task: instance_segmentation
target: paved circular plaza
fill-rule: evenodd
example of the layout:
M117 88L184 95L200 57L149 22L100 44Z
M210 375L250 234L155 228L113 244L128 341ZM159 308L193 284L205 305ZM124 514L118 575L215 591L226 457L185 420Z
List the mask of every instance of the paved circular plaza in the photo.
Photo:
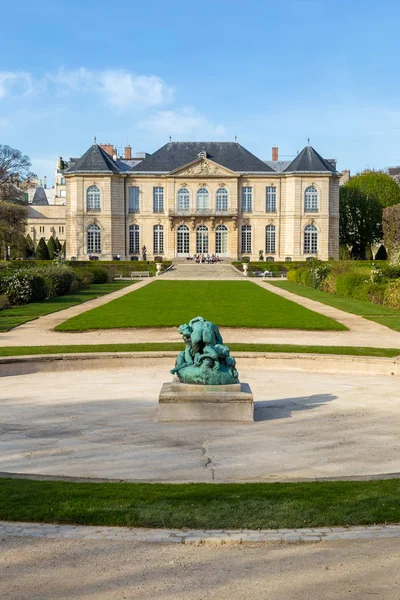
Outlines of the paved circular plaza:
M12 473L172 482L202 481L208 482L274 481L278 480L376 475L400 472L399 438L400 422L400 382L396 377L347 375L241 369L241 380L250 384L255 398L255 422L247 424L221 423L156 423L158 393L163 382L170 379L165 369L118 369L42 372L2 377L0 396L1 414L1 438L0 469L1 473Z

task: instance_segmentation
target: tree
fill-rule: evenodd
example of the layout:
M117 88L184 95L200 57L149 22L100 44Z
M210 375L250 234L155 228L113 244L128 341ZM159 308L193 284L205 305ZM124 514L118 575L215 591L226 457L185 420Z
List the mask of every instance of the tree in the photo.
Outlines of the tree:
M34 254L34 244L32 239L30 235L28 233L25 238L25 243L23 251L24 255L24 258L30 258L35 255Z
M23 248L24 244L25 231L27 220L27 211L26 207L20 206L6 202L0 202L0 244L4 260L7 260L10 251L15 249L19 250Z
M47 245L50 261L54 259L56 255L57 247L53 236L50 236Z
M340 188L340 219L339 234L340 244L348 246L352 248L352 257L355 258L365 260L368 248L373 244L379 242L382 238L382 206L376 197L370 196L356 188L346 184Z
M40 239L36 248L36 259L41 260L49 260L50 258L48 248L46 244L44 237L40 238Z
M55 239L55 243L58 254L61 251L62 247L60 242L57 236Z
M64 258L66 257L66 243L64 240L64 244L63 242L61 253Z
M364 171L351 179L346 183L344 187L362 192L368 196L377 200L383 208L400 203L400 187L388 174L378 171Z
M18 150L12 148L6 145L0 145L0 200L20 204L25 204L23 193L17 186L18 182L31 179L36 176L30 171L31 163L29 158Z
M384 245L382 243L375 256L375 260L387 260L388 257L386 249Z

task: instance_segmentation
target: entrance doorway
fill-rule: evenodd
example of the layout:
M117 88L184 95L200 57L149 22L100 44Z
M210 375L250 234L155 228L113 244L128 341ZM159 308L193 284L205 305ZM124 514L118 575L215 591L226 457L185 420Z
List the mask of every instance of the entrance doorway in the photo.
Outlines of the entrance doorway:
M216 254L220 256L228 256L228 228L224 225L219 225L216 229L216 241L215 246L216 250Z
M208 228L204 225L199 225L196 230L196 253L201 254L207 254L209 251L209 232Z

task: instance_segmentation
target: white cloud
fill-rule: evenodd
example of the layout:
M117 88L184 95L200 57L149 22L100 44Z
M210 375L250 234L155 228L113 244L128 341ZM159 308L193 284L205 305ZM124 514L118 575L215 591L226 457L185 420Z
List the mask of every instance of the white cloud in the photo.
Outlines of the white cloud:
M150 131L154 131L166 135L178 136L191 138L196 137L200 137L204 139L212 137L225 135L225 128L221 125L214 125L203 115L197 112L195 108L191 107L185 107L173 110L160 110L149 116L146 120L142 120L139 124L140 128Z
M33 82L31 74L21 71L22 72L0 71L0 98L4 98L7 96L24 96L30 94L33 90Z
M71 91L91 91L103 98L107 104L121 111L131 109L146 108L163 105L171 101L173 97L173 90L160 78L156 76L137 75L132 72L124 70L114 70L92 71L82 67L75 70L67 70L62 68L55 73L47 75L48 81L56 85L61 92Z

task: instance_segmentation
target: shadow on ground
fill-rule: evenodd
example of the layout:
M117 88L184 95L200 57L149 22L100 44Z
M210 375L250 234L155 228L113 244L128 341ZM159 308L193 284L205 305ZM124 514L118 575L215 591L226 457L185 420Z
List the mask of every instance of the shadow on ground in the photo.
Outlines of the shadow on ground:
M287 398L275 400L259 401L254 402L254 420L257 422L285 418L290 418L294 412L312 410L321 406L326 403L337 399L337 396L330 394L318 394L314 395L293 398Z

